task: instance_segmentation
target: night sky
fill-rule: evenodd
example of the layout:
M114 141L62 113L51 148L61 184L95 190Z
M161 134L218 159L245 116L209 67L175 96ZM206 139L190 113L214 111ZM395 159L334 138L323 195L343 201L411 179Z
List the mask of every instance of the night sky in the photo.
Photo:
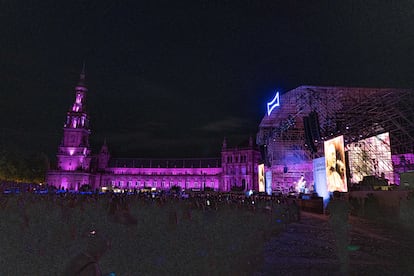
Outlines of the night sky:
M12 145L25 151L43 151L53 159L63 133L62 129L67 110L74 100L74 91L84 59L89 92L87 96L88 111L91 118L91 142L94 152L99 149L105 136L113 156L124 157L218 157L223 137L227 137L229 146L236 146L256 134L259 123L265 112L265 103L274 96L275 89L284 92L301 85L388 87L408 88L414 86L414 1L331 1L241 1L111 1L1 0L0 5L0 71L0 139L3 144Z

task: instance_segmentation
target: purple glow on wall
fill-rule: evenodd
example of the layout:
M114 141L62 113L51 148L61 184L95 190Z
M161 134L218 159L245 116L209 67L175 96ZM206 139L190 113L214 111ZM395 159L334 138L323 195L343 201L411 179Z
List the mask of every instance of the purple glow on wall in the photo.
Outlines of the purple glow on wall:
M206 187L212 188L216 190L220 189L220 179L221 167L215 168L108 168L106 172L110 173L105 176L102 181L104 186L116 186L122 188L132 188L153 187L159 189L168 189L176 185L186 189L190 189L194 188L199 189L203 189Z
M61 186L65 189L68 189L68 183L67 178L63 178L61 182Z
M155 175L193 175L198 175L209 176L218 174L222 171L220 167L214 168L138 168L112 167L107 169L107 171L116 174L132 174Z
M271 113L274 109L275 108L279 106L280 106L279 96L279 92L276 92L276 94L272 101L268 102L267 105L267 113L269 117Z

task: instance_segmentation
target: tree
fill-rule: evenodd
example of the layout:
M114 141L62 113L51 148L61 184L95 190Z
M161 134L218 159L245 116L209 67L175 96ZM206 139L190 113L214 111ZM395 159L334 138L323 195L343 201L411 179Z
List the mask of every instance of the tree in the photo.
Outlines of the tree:
M45 181L45 177L48 167L49 162L47 156L43 153L24 153L20 150L14 147L5 147L4 145L0 145L0 180L10 181L17 182L28 182L41 183Z

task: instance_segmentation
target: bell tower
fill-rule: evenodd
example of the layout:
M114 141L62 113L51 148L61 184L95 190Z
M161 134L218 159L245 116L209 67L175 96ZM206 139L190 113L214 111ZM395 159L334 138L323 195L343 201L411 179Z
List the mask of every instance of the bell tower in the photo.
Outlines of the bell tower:
M67 171L80 171L87 172L90 170L91 156L91 152L89 142L90 131L89 126L89 119L86 110L86 95L88 91L85 79L85 63L80 74L80 79L75 88L75 100L73 104L69 109L63 129L63 137L58 150L57 157L57 166L58 170Z

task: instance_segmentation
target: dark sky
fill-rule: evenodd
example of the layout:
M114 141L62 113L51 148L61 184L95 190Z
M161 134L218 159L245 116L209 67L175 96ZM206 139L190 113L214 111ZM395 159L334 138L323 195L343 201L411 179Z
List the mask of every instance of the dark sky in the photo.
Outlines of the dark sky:
M246 1L111 1L1 0L0 5L0 71L0 137L4 143L11 144L25 150L43 151L53 158L61 138L66 112L74 100L74 87L78 80L83 61L86 60L89 93L87 98L92 130L91 141L94 150L100 147L105 136L112 153L117 156L154 157L218 157L223 137L228 137L229 145L234 146L256 133L258 125L265 112L265 103L273 97L275 89L284 92L301 85L326 85L376 87L414 87L414 1L331 1L262 1L258 0Z

